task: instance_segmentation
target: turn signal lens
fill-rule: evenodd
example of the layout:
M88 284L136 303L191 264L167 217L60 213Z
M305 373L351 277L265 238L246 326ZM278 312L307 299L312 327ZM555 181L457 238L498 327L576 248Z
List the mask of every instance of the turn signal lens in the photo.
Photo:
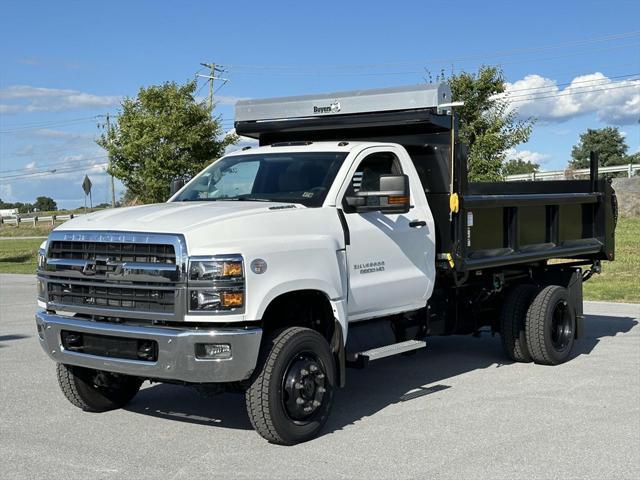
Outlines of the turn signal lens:
M233 277L242 276L242 262L223 262L222 277Z
M408 197L404 196L389 196L388 199L388 204L391 205L405 204L409 202L409 201Z
M231 308L242 307L244 300L244 294L239 292L220 292L220 303L222 307L227 308Z

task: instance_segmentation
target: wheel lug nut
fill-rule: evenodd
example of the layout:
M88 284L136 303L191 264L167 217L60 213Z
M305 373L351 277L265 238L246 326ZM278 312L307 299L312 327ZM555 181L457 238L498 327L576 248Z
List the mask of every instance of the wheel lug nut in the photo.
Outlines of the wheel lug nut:
M303 376L306 376L310 373L305 369L301 369L300 373L302 377Z
M313 402L313 406L316 407L320 406L321 403L317 400L314 400Z
M309 370L312 372L316 372L318 369L316 365L310 365Z
M304 399L300 398L297 398L296 401L297 404L300 405L305 404Z
M294 384L294 388L298 390L302 389L303 387L303 385L301 383L297 382Z
M306 407L302 410L304 410L304 412L308 412L312 411L312 407Z
M318 393L325 393L326 391L327 390L323 387L318 387L317 390Z

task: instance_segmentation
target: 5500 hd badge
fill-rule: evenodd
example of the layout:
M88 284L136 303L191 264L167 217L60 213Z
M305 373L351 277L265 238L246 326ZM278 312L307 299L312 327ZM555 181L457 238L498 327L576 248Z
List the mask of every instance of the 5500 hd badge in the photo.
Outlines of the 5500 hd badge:
M369 262L361 264L354 264L354 270L358 270L360 274L372 273L376 272L385 271L385 261L372 261L374 262Z

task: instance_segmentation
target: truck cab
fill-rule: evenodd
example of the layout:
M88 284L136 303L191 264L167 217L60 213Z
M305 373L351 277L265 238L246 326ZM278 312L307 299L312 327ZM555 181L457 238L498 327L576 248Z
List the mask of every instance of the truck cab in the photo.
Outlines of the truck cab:
M347 367L361 368L378 359L427 347L428 335L476 334L485 328L500 335L506 353L512 360L556 364L566 361L582 329L582 282L598 271L601 260L613 260L615 218L613 190L597 176L597 163L588 181L475 184L467 180L464 147L458 144L455 112L447 85L422 86L241 102L236 107L236 132L258 139L260 146L230 153L217 160L173 194L167 203L109 210L73 219L54 230L39 251L37 331L44 350L56 363L61 390L73 404L89 412L122 407L134 397L144 380L185 384L207 393L242 390L253 427L269 442L292 445L316 437L328 418L335 389L347 382ZM569 260L561 265L548 262L556 257Z

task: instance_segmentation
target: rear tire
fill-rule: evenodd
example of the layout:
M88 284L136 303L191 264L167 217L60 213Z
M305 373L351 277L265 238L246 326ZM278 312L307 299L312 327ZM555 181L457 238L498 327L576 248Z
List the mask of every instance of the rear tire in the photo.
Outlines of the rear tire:
M63 393L70 403L87 412L103 412L120 408L124 406L132 400L139 390L142 383L142 379L125 375L114 374L86 368L61 364L57 364L57 371L58 382Z
M331 408L335 378L335 367L334 358L328 343L322 335L311 329L299 327L292 327L272 333L262 348L261 357L254 373L251 384L245 394L246 406L252 426L261 436L270 442L283 445L292 445L315 438L326 422Z
M576 324L575 312L569 301L569 296L566 288L555 285L544 287L537 295L528 310L526 318L526 335L528 348L533 359L537 364L556 365L564 362L569 358L574 343Z
M522 284L514 287L507 293L501 314L501 337L503 349L508 357L513 361L526 363L532 361L527 344L525 330L525 322L528 309L537 291L537 286L526 284Z

